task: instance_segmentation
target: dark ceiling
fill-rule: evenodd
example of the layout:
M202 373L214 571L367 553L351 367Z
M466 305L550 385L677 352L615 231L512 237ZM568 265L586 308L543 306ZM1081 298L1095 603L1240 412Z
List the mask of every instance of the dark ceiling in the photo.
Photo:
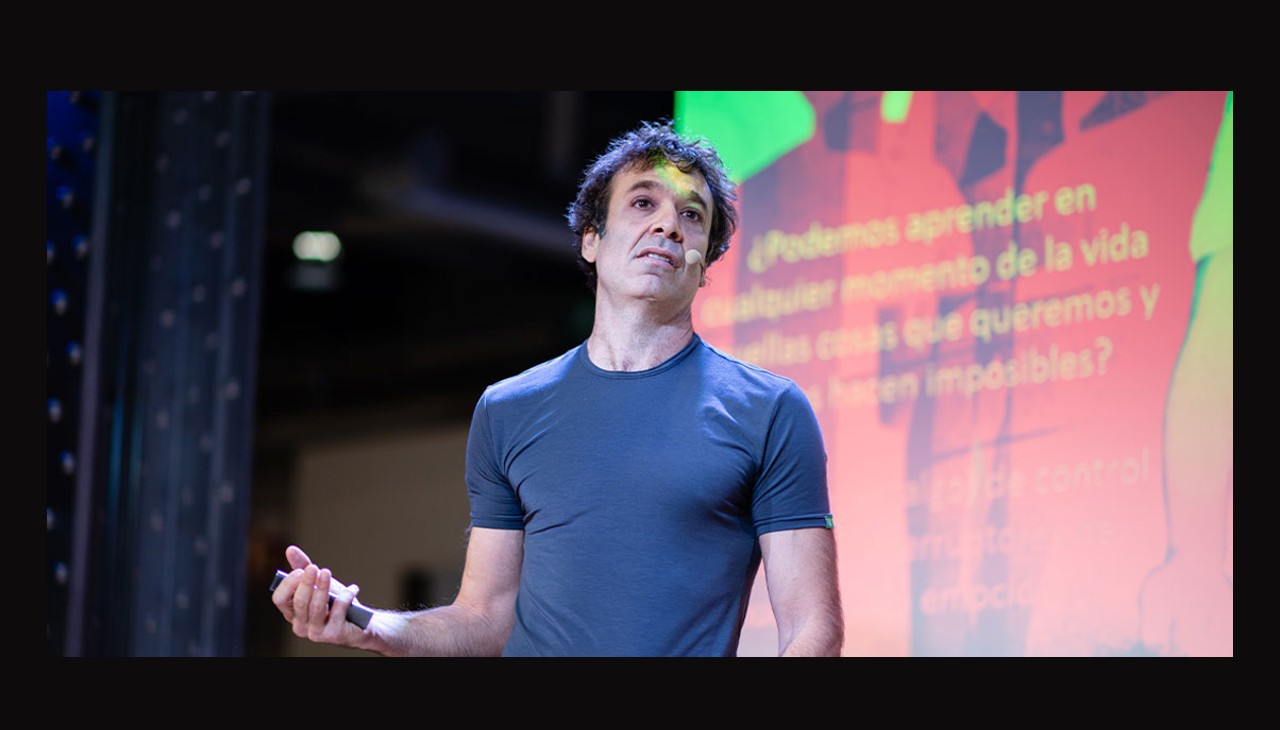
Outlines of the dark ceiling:
M401 412L413 422L466 419L484 386L556 355L582 341L590 330L592 300L576 264L563 214L583 168L616 136L640 122L672 116L674 92L273 92L266 241L267 249L259 352L258 411L262 434L359 422L359 414ZM341 238L344 253L325 270L300 266L291 253L293 237L302 230L331 230ZM323 279L333 283L327 288L304 285Z

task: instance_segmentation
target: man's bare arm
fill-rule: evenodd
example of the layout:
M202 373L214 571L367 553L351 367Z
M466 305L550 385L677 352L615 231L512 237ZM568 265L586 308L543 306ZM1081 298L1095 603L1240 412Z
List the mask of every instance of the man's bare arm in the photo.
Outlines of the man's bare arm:
M835 545L833 531L826 528L806 528L766 533L760 537L768 591L778 629L779 656L840 656L843 645L844 623L837 578Z
M367 630L362 630L345 620L346 609L355 598L355 592L333 579L328 570L317 567L299 548L291 546L285 554L294 570L273 593L273 602L293 627L295 635L320 643L327 643L365 650L388 656L471 656L500 654L514 622L514 608L523 553L523 531L472 528L462 582L457 598L450 605L421 611L403 612L376 610ZM329 608L327 597L331 589L338 597Z

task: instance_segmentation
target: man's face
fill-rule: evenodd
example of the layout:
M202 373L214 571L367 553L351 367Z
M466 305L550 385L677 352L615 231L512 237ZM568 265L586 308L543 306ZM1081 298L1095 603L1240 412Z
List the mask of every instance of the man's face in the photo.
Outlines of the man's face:
M713 207L709 189L701 173L686 174L671 164L660 164L645 171L634 167L621 170L613 179L604 236L590 228L583 236L582 255L587 261L595 263L598 277L597 295L629 297L689 306L698 288L705 283L705 266L686 264L685 251L696 250L706 257Z

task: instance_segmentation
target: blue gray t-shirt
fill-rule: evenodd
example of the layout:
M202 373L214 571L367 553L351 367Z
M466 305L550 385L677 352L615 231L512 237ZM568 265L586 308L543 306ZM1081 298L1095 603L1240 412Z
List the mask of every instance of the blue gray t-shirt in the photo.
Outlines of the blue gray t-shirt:
M694 336L688 347L649 371L605 371L589 361L585 343L561 356L487 388L474 410L467 452L467 479L473 527L524 530L524 555L514 625L504 655L615 656L734 655L761 555L757 537L769 531L831 526L823 438L808 399L793 381L734 359Z

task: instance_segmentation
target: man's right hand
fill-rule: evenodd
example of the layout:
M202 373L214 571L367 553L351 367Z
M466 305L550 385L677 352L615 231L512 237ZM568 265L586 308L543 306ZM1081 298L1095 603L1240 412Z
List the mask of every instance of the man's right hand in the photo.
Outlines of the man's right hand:
M453 604L420 611L375 611L366 631L346 620L347 609L355 600L358 586L345 586L332 578L330 571L319 567L299 548L291 545L285 553L292 570L271 595L273 603L291 624L296 635L314 642L333 644L377 653L386 656L500 656L513 626L523 552L523 530L473 528L470 534L462 583ZM336 595L332 606L327 605L330 590Z
M294 634L314 642L359 647L366 638L365 632L346 620L347 609L354 601L359 589L355 584L347 586L333 579L329 569L318 567L299 547L290 545L286 551L286 559L293 569L273 592L272 601L292 627ZM336 595L331 607L328 602L331 590Z

